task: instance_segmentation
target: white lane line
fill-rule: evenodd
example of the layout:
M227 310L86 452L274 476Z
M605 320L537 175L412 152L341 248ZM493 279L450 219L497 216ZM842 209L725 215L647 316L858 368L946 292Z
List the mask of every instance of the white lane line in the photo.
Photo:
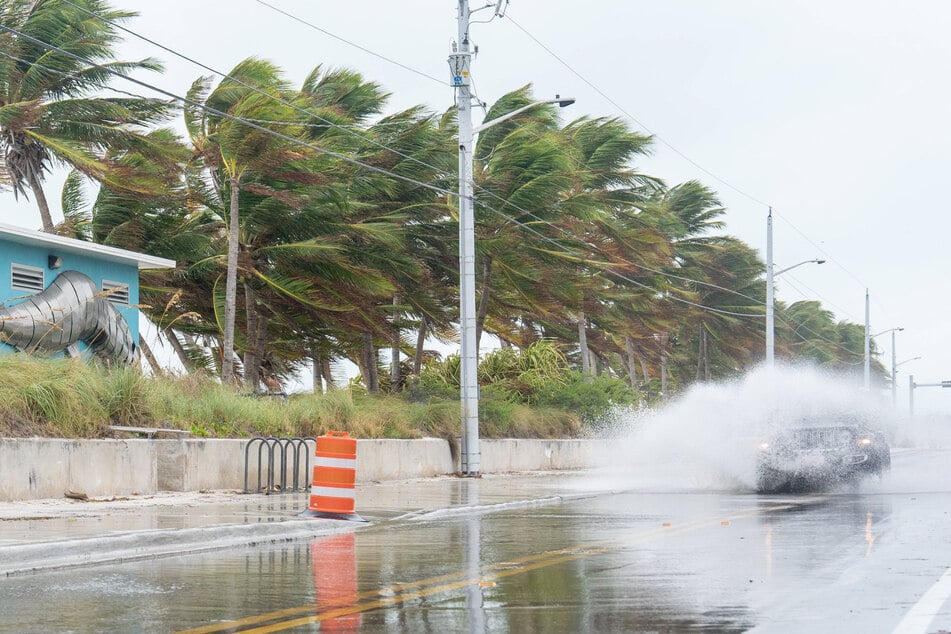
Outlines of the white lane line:
M925 634L941 607L951 596L951 568L949 568L939 580L932 586L910 610L894 629L892 634Z

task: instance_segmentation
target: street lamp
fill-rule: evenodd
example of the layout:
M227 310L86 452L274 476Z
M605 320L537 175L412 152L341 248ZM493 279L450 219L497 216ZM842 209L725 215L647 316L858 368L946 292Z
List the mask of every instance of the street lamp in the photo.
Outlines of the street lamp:
M806 260L774 272L773 253L772 220L772 209L770 208L767 221L767 277L766 330L766 359L768 367L772 367L774 363L774 337L775 333L774 314L774 278L783 273L802 265L810 263L822 264L826 261L818 258Z
M480 473L480 459L478 417L479 401L477 373L478 363L478 352L476 344L475 255L472 167L473 163L474 135L530 109L544 104L557 104L562 107L574 104L575 98L557 98L537 101L475 127L472 126L472 102L470 71L471 57L469 35L470 10L468 0L459 0L458 27L458 41L449 59L452 84L456 89L459 136L459 250L460 274L460 373L462 430L461 455L461 475L478 477Z
M897 403L896 380L897 368L899 364L896 363L896 356L895 333L905 330L903 327L895 327L893 328L884 330L873 335L872 338L876 337L887 332L891 332L891 345L892 361L891 384L893 407L896 407ZM901 363L903 363L920 358L919 356L914 359L910 359Z

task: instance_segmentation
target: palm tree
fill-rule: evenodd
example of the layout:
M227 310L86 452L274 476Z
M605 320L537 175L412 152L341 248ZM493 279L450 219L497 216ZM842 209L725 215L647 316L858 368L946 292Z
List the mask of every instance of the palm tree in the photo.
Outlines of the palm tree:
M118 148L135 148L146 154L153 153L149 141L140 128L167 117L169 103L156 99L133 97L126 98L94 96L107 89L114 72L124 73L140 70L161 70L161 65L153 59L130 62L113 61L114 48L119 38L114 23L136 15L132 12L113 10L101 0L2 0L0 4L0 145L2 149L2 170L16 194L27 195L28 190L37 201L44 231L54 231L54 224L43 186L46 173L56 164L70 166L90 177L132 190L147 191L147 185L135 182L134 173L117 173L105 153ZM87 11L100 15L104 19L91 19Z
M234 381L234 351L240 233L241 229L240 204L243 181L282 167L292 158L302 154L300 146L286 139L269 134L267 129L246 125L245 120L277 122L283 136L301 136L300 130L286 124L294 118L295 110L283 100L291 97L288 84L281 78L279 69L271 63L252 57L238 64L212 91L210 78L202 78L194 83L188 94L191 104L203 104L204 108L192 105L186 108L186 125L193 143L199 153L198 158L209 171L222 200L227 196L228 238L226 284L223 301L224 317L217 320L222 330L221 355L221 376L223 381ZM255 188L258 193L279 195L264 184L260 184Z

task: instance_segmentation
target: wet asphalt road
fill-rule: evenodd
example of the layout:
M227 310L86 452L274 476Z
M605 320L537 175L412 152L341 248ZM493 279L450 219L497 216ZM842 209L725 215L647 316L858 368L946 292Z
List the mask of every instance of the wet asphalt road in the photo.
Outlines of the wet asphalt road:
M0 578L0 631L9 632L200 632L353 631L376 632L871 632L928 633L951 629L951 542L951 478L943 477L951 452L921 450L895 453L892 477L880 484L828 494L765 497L750 492L713 490L585 492L590 483L561 476L534 480L530 497L548 499L535 503L501 504L489 492L489 480L447 480L453 498L474 508L397 515L379 504L371 525L358 531L301 542ZM559 501L549 495L571 493Z

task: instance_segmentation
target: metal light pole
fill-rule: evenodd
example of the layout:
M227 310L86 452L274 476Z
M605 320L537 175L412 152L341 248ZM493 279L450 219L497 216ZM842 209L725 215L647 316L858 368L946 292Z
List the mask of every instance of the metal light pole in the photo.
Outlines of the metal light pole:
M766 362L768 367L773 367L774 363L775 328L774 319L774 278L781 274L802 265L810 263L822 264L826 261L818 258L803 261L774 273L773 250L772 211L770 206L767 220L766 279L767 300L766 305Z
M477 374L478 368L478 351L476 345L475 259L473 192L472 168L473 164L474 135L482 131L539 105L556 103L563 107L575 103L573 98L559 98L535 102L475 127L472 126L472 100L470 74L471 57L469 34L470 11L468 0L458 0L458 39L449 58L453 85L456 90L456 98L459 134L459 258L460 280L460 371L462 427L461 456L461 475L478 477L480 473L479 431L478 424L479 398Z
M905 329L902 327L896 327L884 330L870 336L873 338L890 331L891 335L891 389L892 393L893 407L897 405L896 401L897 397L896 386L897 366L901 364L896 363L896 341L895 333ZM908 361L915 360L913 359L909 359Z
M895 333L904 329L899 327L892 329L891 336L892 367L891 386L893 405L893 410L897 405L897 395L896 380L897 374L896 351L896 337Z

